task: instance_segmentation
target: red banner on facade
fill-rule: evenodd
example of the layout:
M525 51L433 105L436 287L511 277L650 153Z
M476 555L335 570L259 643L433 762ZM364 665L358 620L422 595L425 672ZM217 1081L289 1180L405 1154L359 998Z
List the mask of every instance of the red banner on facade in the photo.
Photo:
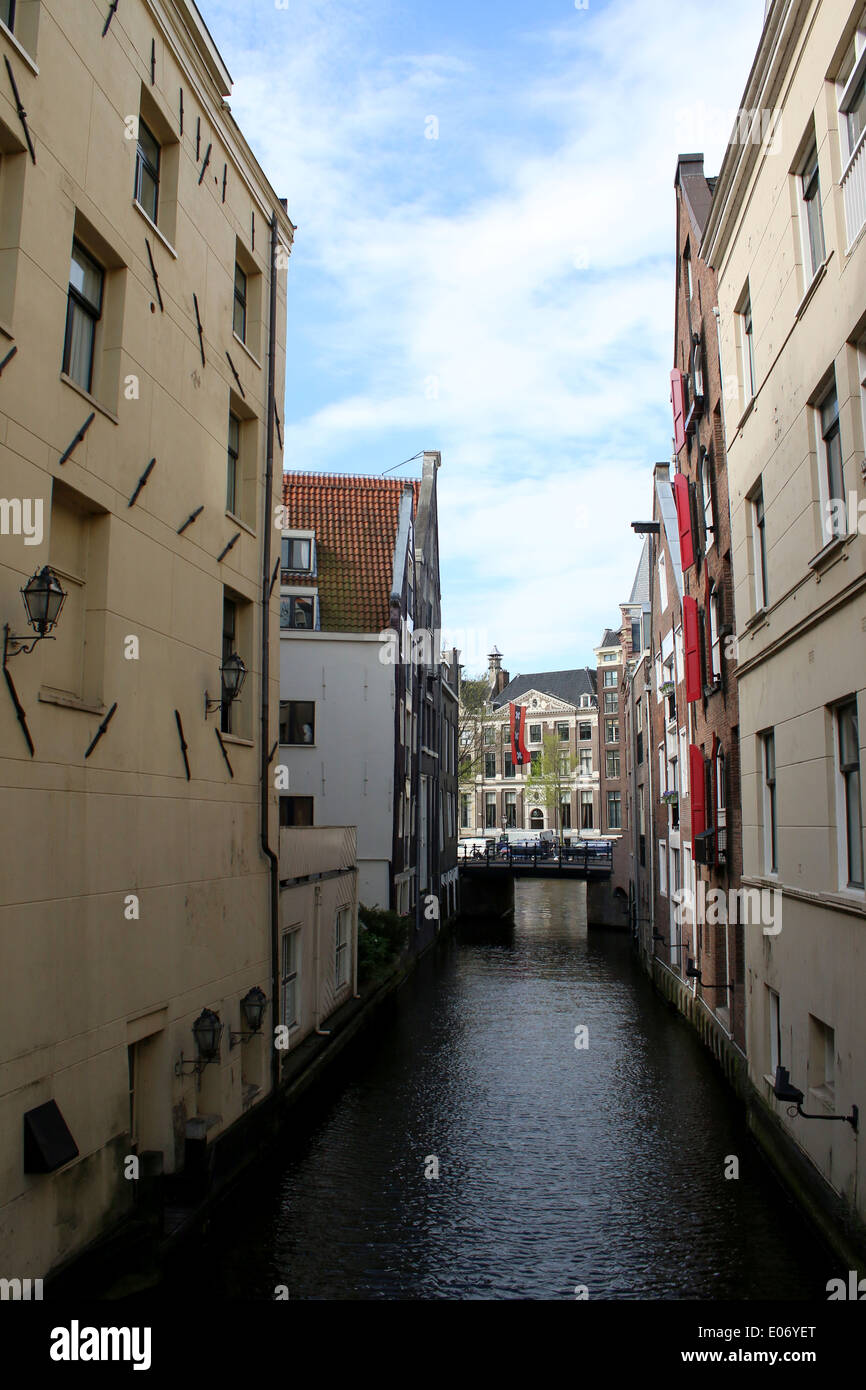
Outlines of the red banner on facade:
M531 755L526 747L525 739L526 712L525 707L510 703L510 716L511 750L512 760L515 766L528 766L531 762Z

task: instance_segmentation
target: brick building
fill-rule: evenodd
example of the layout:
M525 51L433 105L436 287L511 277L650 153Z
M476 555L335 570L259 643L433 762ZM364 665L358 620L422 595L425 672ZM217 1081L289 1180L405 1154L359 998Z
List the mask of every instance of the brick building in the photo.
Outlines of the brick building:
M723 1030L743 1049L745 1045L743 926L733 913L709 913L720 921L706 921L700 906L712 889L722 890L727 908L730 890L739 890L742 865L737 684L733 622L730 509L723 421L723 388L719 354L715 273L699 254L715 181L705 178L702 155L681 155L675 178L677 246L674 357L671 385L674 419L674 445L679 473L674 477L683 582L683 614L691 787L691 847L695 868L698 912L692 954L704 981L733 988L710 988L697 981L697 993Z

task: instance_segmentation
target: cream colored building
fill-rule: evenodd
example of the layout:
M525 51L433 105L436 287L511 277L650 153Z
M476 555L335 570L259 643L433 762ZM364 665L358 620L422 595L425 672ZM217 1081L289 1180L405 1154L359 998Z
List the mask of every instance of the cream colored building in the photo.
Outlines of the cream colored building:
M0 815L5 832L0 877L0 1275L41 1277L84 1248L133 1205L135 1156L149 1172L180 1173L191 1158L206 1173L211 1145L267 1094L275 1078L273 992L279 987L277 794L266 761L278 736L279 668L265 656L278 639L278 593L263 616L263 580L278 556L282 461L279 435L269 449L269 385L280 404L284 396L286 277L293 226L230 115L231 79L192 0L124 0L116 9L86 0L20 0L0 26L0 55L9 61L26 117L20 116L4 69L0 98L0 623L32 639L19 590L49 565L67 593L55 630L26 654L13 641L7 664L28 732L4 680L0 696ZM209 1009L222 1029L217 1056L206 1065L191 1026ZM247 671L240 698L221 705L221 664L236 653ZM268 999L261 1028L252 1029L240 1001Z
M742 103L743 114L719 174L701 253L718 272L721 352L732 519L743 802L743 885L781 893L781 931L768 921L745 926L749 1073L759 1099L755 1120L782 1165L834 1225L862 1243L866 1210L866 1150L845 1118L856 1104L866 1121L866 913L861 775L866 714L866 566L864 456L866 293L866 10L845 0L773 0ZM773 1094L772 1078L780 1064L804 1096L800 1113Z

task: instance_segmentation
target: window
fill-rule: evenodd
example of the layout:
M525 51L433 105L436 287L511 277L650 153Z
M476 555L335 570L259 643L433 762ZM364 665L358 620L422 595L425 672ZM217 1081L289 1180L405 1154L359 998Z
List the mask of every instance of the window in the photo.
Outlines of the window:
M618 711L618 694L609 692L604 695L604 713L616 714Z
M97 509L87 498L66 487L60 480L54 480L52 487L48 560L67 594L53 640L42 643L42 678L48 690L95 704L102 701L105 664L104 582L108 571L108 558L110 517Z
M226 510L234 515L238 515L238 470L240 451L240 419L230 411L229 418L227 456L227 479Z
M770 1074L774 1079L782 1058L781 1041L780 1000L778 993L769 987L765 986L767 994L768 1044L770 1067Z
M571 769L570 762L571 764L570 755L566 752L561 752L558 756L558 775L561 777L566 777L570 775Z
M713 683L718 683L721 679L721 648L720 625L719 596L717 586L712 583L709 597L711 677Z
M708 551L714 540L715 525L714 518L712 488L712 469L706 450L702 448L698 469L698 493L703 516L704 544L704 551Z
M591 749L579 749L579 771L581 775L591 775L593 770L592 763L592 753Z
M311 538L306 538L283 536L281 550L281 568L295 572L313 572L313 542Z
M856 698L840 706L836 712L838 761L838 772L845 829L842 862L842 881L851 887L864 888L864 874L858 712Z
M662 612L668 607L668 601L666 571L665 555L663 551L659 556L658 563L658 579L660 599L660 607Z
M579 723L579 741L590 741L592 737L592 725L589 723Z
M560 741L568 741L569 737L569 725L566 723L557 723L556 728L557 734Z
M460 822L461 828L468 829L471 824L471 794L467 793L460 793Z
M539 809L533 809L530 814L530 829L542 829L544 824L544 818L543 811Z
M587 708L591 706L592 701L590 695L582 695L580 703L581 708Z
M667 896L667 843L663 840L659 840L658 847L659 891L661 895Z
M764 504L762 484L760 483L750 498L753 538L753 555L756 609L760 610L768 607L768 576L766 530Z
M603 673L603 686L606 688L616 688L617 684L618 674L615 670L605 670Z
M727 793L726 780L726 763L723 749L720 744L717 750L715 775L716 789L716 858L721 862L725 862L727 851L726 820Z
M756 382L752 312L749 290L747 286L738 311L738 319L740 334L740 349L742 357L742 381L745 398L743 404L747 405L755 396Z
M614 652L610 652L602 654L602 661L605 663L612 663L617 661L617 654Z
M350 907L342 907L337 910L335 926L335 988L340 989L348 982L351 955L350 942L352 911Z
M537 723L529 725L529 742L532 744L537 744L541 742L541 725Z
M484 758L484 774L485 778L494 778L496 775L496 758L495 753L485 753Z
M759 736L762 747L763 779L764 853L764 864L765 872L778 873L777 821L776 810L776 768L774 731L768 731Z
M489 725L484 727L483 732L483 745L488 746L493 746L495 739L495 728Z
M67 314L63 361L63 372L85 391L91 392L93 384L96 327L102 315L104 283L104 271L77 240L73 244L68 295Z
M803 163L799 179L802 213L806 284L810 284L825 258L825 245L821 201L817 149L814 141Z
M808 1074L810 1090L819 1091L823 1099L833 1104L835 1096L835 1030L818 1018L809 1014L809 1057Z
M515 767L510 752L505 754L504 761L504 778L515 778Z
M607 751L605 755L606 761L606 776L609 778L620 778L620 753L618 749L617 750Z
M619 739L619 724L618 720L610 719L605 719L605 743L616 743Z
M863 29L859 29L841 70L837 82L838 107L840 114L839 128L841 137L843 166L847 165L857 149L866 125L866 49ZM860 227L848 225L849 245Z
M317 626L315 621L316 613L316 600L315 596L282 595L280 601L280 628L285 629L301 629L314 630Z
M221 732L252 739L252 711L254 702L250 697L252 678L249 673L249 654L251 649L253 604L242 597L225 589L223 599L222 644L221 650L223 663L233 655L239 655L247 670L247 675L241 696L233 700L221 699L220 714Z
M687 241L683 254L684 282L688 303L691 302L693 295L693 280L690 247Z
M593 795L591 791L581 791L580 795L581 807L581 829L593 829Z
M490 829L495 829L497 824L496 809L496 793L485 793L485 828Z
M516 828L517 823L516 814L516 792L505 792L505 810L506 828Z
M303 701L280 701L279 740L281 744L292 745L311 745L315 743L315 703Z
M631 619L631 645L633 653L641 652L642 646L641 625L639 617Z
M293 827L310 826L314 825L313 814L313 796L295 796L281 795L279 808L280 814L279 824L284 827Z
M236 263L235 268L233 314L233 330L235 334L241 341L246 342L247 321L247 277L240 265Z
M609 829L621 829L622 825L621 794L618 790L607 794L607 821Z
M838 401L835 385L819 407L821 441L819 447L819 454L821 462L819 479L821 499L825 517L825 534L830 538L845 533L845 524L842 518L844 513L844 489Z
M300 964L301 931L299 926L286 932L281 936L281 1008L280 1021L283 1026L289 1029L298 1025L300 1018L300 984L299 980Z
M16 0L0 0L0 19L12 33L14 32L15 20Z
M153 223L157 224L160 171L160 144L147 124L139 117L136 157L134 191L134 198Z

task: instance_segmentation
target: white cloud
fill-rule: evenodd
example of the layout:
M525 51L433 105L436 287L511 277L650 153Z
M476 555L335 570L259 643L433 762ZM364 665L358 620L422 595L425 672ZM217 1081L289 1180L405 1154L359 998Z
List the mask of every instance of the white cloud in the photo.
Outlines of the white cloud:
M299 322L290 302L290 350L310 351L326 404L287 413L287 459L299 467L355 470L357 455L381 445L382 468L396 461L393 439L442 450L441 496L443 587L453 626L497 623L499 647L515 647L512 663L582 664L628 594L640 549L627 524L649 507L652 463L671 451L667 377L672 356L674 176L678 147L702 148L689 138L688 117L737 107L760 32L755 0L732 0L724 6L621 0L574 16L554 32L531 31L504 66L453 33L447 53L414 53L395 37L388 10L320 0L265 19L250 34L226 0L205 6L236 81L232 109L298 226L289 292L315 308L315 322ZM706 119L708 173L717 171L725 139ZM585 533L568 523L587 498L595 510ZM432 113L440 119L439 140L424 139L424 120ZM460 581L471 561L472 586Z

